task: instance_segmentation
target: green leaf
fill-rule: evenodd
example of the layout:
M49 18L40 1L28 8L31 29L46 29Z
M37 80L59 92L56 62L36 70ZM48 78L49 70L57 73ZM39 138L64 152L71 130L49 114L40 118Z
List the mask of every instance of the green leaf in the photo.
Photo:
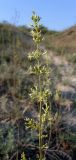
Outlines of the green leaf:
M21 160L27 160L25 155L24 152L23 152L21 156Z

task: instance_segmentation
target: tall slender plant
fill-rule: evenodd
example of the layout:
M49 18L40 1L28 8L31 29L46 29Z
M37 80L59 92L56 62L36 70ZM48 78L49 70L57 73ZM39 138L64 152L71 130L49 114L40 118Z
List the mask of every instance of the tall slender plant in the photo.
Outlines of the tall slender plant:
M40 28L40 23L39 25L40 19L41 18L34 13L36 12L33 12L32 18L32 22L33 21L31 34L36 47L35 47L36 49L31 53L29 53L28 57L30 61L34 62L30 64L33 64L30 67L30 74L35 77L34 87L32 88L31 89L30 97L33 102L37 102L38 103L39 111L39 115L37 123L34 119L27 118L26 120L27 126L33 130L36 130L38 134L39 144L39 160L41 160L45 159L45 151L47 147L47 146L46 142L44 145L43 139L48 136L46 135L44 135L44 131L47 125L46 124L48 120L50 120L49 108L49 104L48 100L51 93L50 94L49 83L49 71L48 64L43 62L42 64L44 54L48 53L45 51L42 52L40 48L42 47L40 45L42 41L43 40Z

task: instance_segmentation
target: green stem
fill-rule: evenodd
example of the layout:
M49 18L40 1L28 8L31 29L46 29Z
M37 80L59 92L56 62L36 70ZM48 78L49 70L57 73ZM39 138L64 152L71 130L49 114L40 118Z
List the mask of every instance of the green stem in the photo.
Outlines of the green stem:
M39 127L39 148L40 160L42 160L42 105L40 100L40 114Z
M39 160L42 160L42 102L40 100L39 104L40 102L39 107L39 115L40 113L39 122ZM40 93L41 91L41 78L39 74L38 81L38 86ZM37 43L37 49L38 51L38 47L39 47ZM39 61L38 59L38 66L40 62Z
M40 116L39 119L39 160L42 160L43 157L42 152L42 102L40 100L39 111ZM38 86L40 93L41 91L41 78L39 74L38 81ZM39 50L39 44L37 44L37 50ZM39 61L38 59L38 66L40 62Z
M39 122L39 155L40 159L38 160L42 160L43 156L42 155L42 103L40 99L39 110L39 115L40 113ZM41 93L41 78L39 74L39 89ZM39 64L39 61L38 62Z

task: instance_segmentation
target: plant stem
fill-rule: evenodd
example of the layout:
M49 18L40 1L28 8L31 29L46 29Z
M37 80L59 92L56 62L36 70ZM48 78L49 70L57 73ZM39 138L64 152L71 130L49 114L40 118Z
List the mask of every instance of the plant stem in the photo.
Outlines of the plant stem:
M40 160L42 160L42 109L41 100L40 102L40 114L39 127L39 148Z
M42 160L42 102L40 100L39 105L39 117L40 115L39 120L39 160ZM38 86L40 93L41 91L41 76L39 74L38 81ZM37 43L37 51L39 49L39 45ZM38 61L38 66L40 63L38 59Z
M42 101L40 99L39 106L39 116L40 114L39 121L39 155L40 159L38 160L42 160ZM39 74L39 86L38 86L41 93L41 78ZM38 63L39 65L39 60Z

